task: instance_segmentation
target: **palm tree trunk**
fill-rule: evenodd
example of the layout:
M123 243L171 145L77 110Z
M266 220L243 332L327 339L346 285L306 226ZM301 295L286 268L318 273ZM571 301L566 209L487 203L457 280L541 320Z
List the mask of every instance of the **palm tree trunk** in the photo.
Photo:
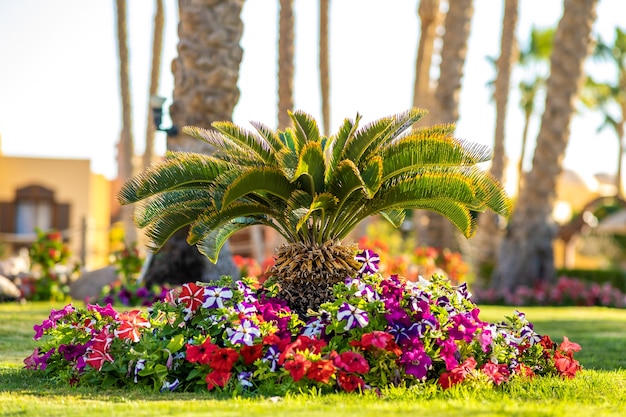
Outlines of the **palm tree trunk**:
M440 23L441 19L441 13L439 9L440 0L419 0L418 13L420 20L420 37L418 47L416 62L413 101L413 107L430 108L430 105L432 93L430 87L430 71L434 49L434 42L437 36L436 30Z
M431 123L455 123L458 119L459 95L470 30L471 19L473 15L473 0L456 0L450 1L444 24L445 31L441 53L440 75L431 106ZM420 244L441 248L448 248L452 250L466 252L467 242L449 221L443 216L430 212L420 213L417 220L418 236Z
M130 90L128 50L127 41L127 13L126 0L116 0L117 22L117 39L119 59L120 90L122 109L122 126L118 148L118 177L121 182L128 180L133 174L133 161L134 151L132 131L132 114ZM131 243L136 241L136 229L132 219L133 206L122 206L120 212L122 222L124 229L126 242Z
M329 57L329 6L330 0L320 0L320 16L319 41L320 45L319 54L320 76L321 102L322 111L323 133L326 137L330 135L331 122L330 117L330 90Z
M496 118L493 153L490 171L492 175L504 184L504 168L506 164L506 156L504 147L506 116L512 66L517 55L515 35L518 17L518 0L505 0L505 4L501 40L501 53L497 63L497 74L495 82L495 90L494 94L496 106ZM493 267L497 254L497 250L500 240L499 216L490 210L480 214L477 234L474 240L476 252L475 259L476 272L480 272L486 266Z
M291 120L287 112L293 109L293 88L294 66L294 27L293 0L280 0L279 29L278 60L278 128L283 129L287 127L291 124Z
M518 162L517 171L517 194L519 197L524 180L523 166L526 153L527 141L528 133L530 122L531 112L526 112L524 119L524 126L523 130L521 147L520 158Z
M528 175L500 249L498 260L491 282L492 286L501 290L511 290L521 285L532 285L542 282L551 282L555 279L554 257L552 242L556 234L556 226L551 216L556 193L556 181L562 169L562 160L569 138L569 127L574 108L575 99L583 77L583 63L590 49L591 42L590 33L596 15L595 11L597 0L564 0L564 11L555 35L553 53L551 59L551 70L547 85L545 108L534 154L532 168Z
M190 125L210 128L213 121L231 121L233 111L239 97L237 84L242 52L240 44L243 28L243 24L240 17L243 0L179 0L179 33L178 56L173 62L172 67L175 81L173 103L169 110L174 125L180 127ZM187 229L182 229L168 240L162 249L153 256L145 278L148 283L159 283L163 282L178 283L198 280L209 281L224 275L238 276L238 272L231 259L229 248L225 246L216 265L212 265L196 248L186 243ZM175 136L168 136L167 150L211 153L212 148L206 143L180 133Z
M149 97L157 95L158 91L161 65L162 45L164 22L164 11L163 0L156 0L156 9L154 19L151 72L149 90ZM146 125L146 135L145 148L143 156L142 163L144 169L149 167L153 161L154 152L155 127L151 112L149 110Z

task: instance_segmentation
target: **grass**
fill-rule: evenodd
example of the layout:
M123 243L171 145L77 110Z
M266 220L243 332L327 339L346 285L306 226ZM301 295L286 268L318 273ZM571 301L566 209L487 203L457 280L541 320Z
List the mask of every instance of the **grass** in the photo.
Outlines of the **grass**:
M212 394L156 393L139 390L103 390L95 388L70 388L39 377L36 373L22 369L22 359L31 353L34 346L32 326L41 322L57 304L31 303L25 305L11 304L0 305L0 415L5 416L143 416L165 415L170 416L343 416L378 417L416 415L461 416L471 415L480 417L503 416L626 416L626 359L622 353L626 344L626 310L599 308L561 308L527 307L522 309L539 333L547 334L560 343L564 335L584 347L576 356L586 369L573 380L562 380L558 378L538 378L529 382L513 382L505 387L488 389L456 386L445 392L419 388L396 388L383 391L381 396L373 394L358 395L354 394L318 395L313 392L279 398L220 398ZM513 313L513 307L481 307L481 319L494 323Z

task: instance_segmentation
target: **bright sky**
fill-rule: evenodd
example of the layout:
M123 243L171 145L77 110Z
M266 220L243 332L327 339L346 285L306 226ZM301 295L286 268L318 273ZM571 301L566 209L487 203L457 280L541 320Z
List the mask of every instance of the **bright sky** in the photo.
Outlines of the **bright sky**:
M116 172L115 149L121 125L114 1L55 0L0 1L0 129L2 152L9 156L91 158L93 171L113 178ZM332 0L331 5L331 118L334 132L344 118L353 118L358 111L368 121L408 109L411 105L418 34L417 0L387 0L383 3L375 0ZM241 64L239 85L241 96L234 112L234 122L245 125L252 120L276 126L277 22L277 0L246 0L243 11L244 31L242 42L244 56ZM486 83L496 76L485 56L498 56L503 1L476 0L460 104L460 119L457 125L457 136L475 142L493 145L495 110ZM128 24L133 108L133 128L136 151L142 152L144 146L154 1L130 0ZM321 120L318 66L318 1L295 0L296 39L295 106ZM583 112L574 118L564 166L586 175L601 172L614 173L617 162L617 140L612 131L595 132L601 121L599 116ZM562 0L526 0L521 3L518 35L524 45L532 25L543 28L556 25L562 13ZM173 87L170 61L176 56L177 0L165 0L166 24L160 95L171 99ZM522 74L514 72L507 124L506 153L513 162L519 158L523 123L516 87ZM600 0L594 31L610 42L623 14L623 3L619 0ZM529 169L540 120L537 114L531 129L525 166ZM596 65L591 69L597 78L615 79L610 67ZM157 133L157 152L164 152L165 133Z

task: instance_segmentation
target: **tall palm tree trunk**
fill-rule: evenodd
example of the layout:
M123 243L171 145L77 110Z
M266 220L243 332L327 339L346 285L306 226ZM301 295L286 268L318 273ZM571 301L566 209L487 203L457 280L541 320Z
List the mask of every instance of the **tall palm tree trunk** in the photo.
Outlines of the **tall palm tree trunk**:
M123 182L130 178L133 174L133 162L134 150L132 130L132 115L129 74L129 65L127 39L127 13L126 0L116 0L117 28L117 38L119 61L120 90L122 110L122 127L118 147L118 179ZM129 243L136 241L136 229L132 219L133 208L129 206L122 206L120 212L122 222L124 229L126 242Z
M502 28L500 56L497 61L497 74L495 82L496 123L495 128L493 154L490 172L499 182L504 183L504 170L506 163L505 146L504 148L506 116L510 85L511 71L517 52L515 36L518 17L518 0L505 0L504 14ZM479 225L474 242L474 248L476 252L474 259L475 268L478 273L486 267L492 268L495 262L500 239L499 216L490 210L480 214Z
M294 55L294 39L295 37L293 7L293 0L280 0L279 25L278 64L278 128L283 129L291 124L291 120L288 115L288 110L293 110L294 105L293 100Z
M555 34L553 54L551 60L551 72L547 82L546 103L533 159L533 164L521 193L499 253L498 261L491 282L492 286L501 290L511 290L519 286L553 281L555 276L552 242L556 234L556 226L551 216L555 199L557 179L562 169L562 160L569 138L569 127L574 108L574 101L583 78L583 64L591 45L590 32L596 15L595 11L597 0L564 0L563 14Z
M462 76L467 50L467 44L470 32L471 19L473 15L473 0L456 0L449 2L449 7L445 19L445 31L441 53L440 75L431 106L431 123L455 123L458 119L458 110ZM450 222L444 217L438 214L429 212L425 213L419 213L417 221L419 244L441 248L448 248L452 250L466 252L467 243Z
M440 0L419 0L418 13L420 20L420 36L416 60L413 102L413 107L430 108L431 97L432 93L430 87L430 71L434 49L434 42L437 36L436 30L440 23L441 19L441 13L439 9L440 4Z
M331 120L330 117L330 81L329 58L329 6L330 0L320 0L320 8L319 12L320 16L319 39L319 54L320 76L321 102L323 129L323 133L326 137L330 135Z
M180 128L187 125L209 128L213 121L230 121L239 96L237 84L242 52L240 45L243 27L240 15L244 0L179 0L179 34L178 55L172 65L175 81L173 102L170 113L174 125ZM177 283L199 280L208 281L224 275L238 276L238 272L233 263L228 248L223 252L217 265L213 265L193 246L186 243L187 229L182 229L170 238L159 252L153 256L145 278L148 283L170 282ZM167 150L209 153L213 150L207 143L180 133L175 136L168 136Z
M163 0L155 0L156 9L154 19L152 50L152 56L150 80L149 91L149 97L157 95L158 91L161 67L162 44L164 25L164 11ZM154 155L154 150L155 128L153 118L151 112L148 112L146 127L146 133L145 148L142 160L142 164L144 169L149 167L153 161Z

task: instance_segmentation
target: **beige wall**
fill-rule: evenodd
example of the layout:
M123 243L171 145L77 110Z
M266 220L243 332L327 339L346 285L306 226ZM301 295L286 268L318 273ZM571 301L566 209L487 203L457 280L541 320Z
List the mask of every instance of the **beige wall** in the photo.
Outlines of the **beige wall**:
M20 188L32 185L40 185L53 191L56 203L70 203L70 211L69 228L65 233L69 238L70 248L73 255L79 258L81 253L82 229L83 221L87 224L85 253L87 267L100 266L106 262L109 240L108 236L110 217L110 197L111 189L110 182L101 176L92 174L90 170L90 161L83 159L50 159L0 156L0 201L13 201L15 197L15 191Z

